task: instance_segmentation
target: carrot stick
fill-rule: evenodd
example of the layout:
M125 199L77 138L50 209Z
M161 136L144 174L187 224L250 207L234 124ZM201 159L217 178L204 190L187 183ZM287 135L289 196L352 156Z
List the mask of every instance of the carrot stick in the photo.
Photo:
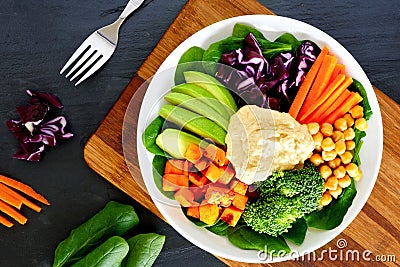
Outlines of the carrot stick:
M315 79L325 57L328 53L329 51L328 47L325 46L321 51L320 53L311 67L305 78L302 83L290 108L289 113L292 117L296 119L301 108L313 83Z
M324 121L329 123L332 124L338 119L342 117L352 108L356 105L363 100L363 99L359 93L355 92L353 92L352 94L351 92L351 97L346 100L341 106L324 119Z
M327 86L332 75L332 73L335 67L337 62L337 58L331 55L327 55L324 59L316 77L311 89L310 92L318 96L322 94L322 92L326 87Z
M18 222L21 224L25 224L27 220L27 218L21 214L16 210L10 206L6 203L0 200L0 211L1 211L13 218Z
M334 93L336 89L341 89L341 93L347 88L343 86L341 88L340 86L343 82L345 79L345 75L343 74L339 74L334 81L330 83L320 96L321 97L311 96L311 90L306 100L302 107L298 116L299 119L300 117L300 121L304 120L307 117L312 113L321 105Z
M336 64L336 65L332 73L331 79L330 79L329 83L330 83L340 74L344 74L345 72L345 65L341 64Z
M301 123L317 122L320 119L322 119L322 117L327 110L332 110L336 106L332 104L340 97L344 98L343 97L342 94L346 93L346 89L352 82L352 78L350 77L346 77L346 78L338 88L332 93L328 99L319 106L317 108L313 113L306 117L301 120L297 120ZM349 94L346 95L349 96Z
M0 184L0 190L5 192L10 195L18 199L24 204L30 208L37 212L41 212L41 208L27 199L10 188L5 185L1 183Z
M50 205L49 201L44 197L35 191L34 189L27 185L15 180L2 175L0 175L0 182L5 184L24 193L29 196L33 198L46 205Z
M1 216L0 217L0 223L9 228L13 226L14 224L10 222L10 221L5 218Z
M18 209L20 209L22 205L22 201L19 199L15 197L0 189L0 200L2 200L8 204Z

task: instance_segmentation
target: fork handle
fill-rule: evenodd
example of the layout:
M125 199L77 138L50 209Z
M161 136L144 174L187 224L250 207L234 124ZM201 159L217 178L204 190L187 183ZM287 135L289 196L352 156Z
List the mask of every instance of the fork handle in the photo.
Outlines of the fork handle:
M127 17L133 12L141 5L139 4L138 6L137 0L130 0L119 17L121 19L125 19Z

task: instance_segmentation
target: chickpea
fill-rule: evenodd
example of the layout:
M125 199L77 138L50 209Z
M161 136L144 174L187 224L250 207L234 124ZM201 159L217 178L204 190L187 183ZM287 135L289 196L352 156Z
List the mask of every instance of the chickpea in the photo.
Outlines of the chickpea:
M331 136L333 132L333 128L332 124L325 122L321 125L321 132L323 135L324 136Z
M354 177L358 175L358 169L359 169L357 165L353 163L349 163L346 167L346 171L350 177Z
M331 136L334 142L336 142L340 140L344 140L344 135L341 131L337 131L337 130L333 132L332 136Z
M340 166L341 162L342 161L338 158L334 158L336 159L331 160L328 162L328 166L332 168L333 169L335 169Z
M347 140L345 141L346 149L347 150L353 150L355 147L355 142L352 140Z
M332 201L332 197L330 193L327 191L325 192L324 193L320 201L319 205L322 206L326 206Z
M338 179L334 176L332 176L327 179L326 179L324 184L324 188L330 190L336 190L338 185Z
M353 157L353 154L351 152L347 151L341 155L340 156L342 163L346 165L350 163Z
M322 150L321 146L316 146L315 149L316 152L321 152Z
M341 118L337 119L334 123L335 129L341 131L343 131L347 129L347 123L345 119L344 118Z
M315 146L321 146L321 143L323 139L323 136L321 132L320 132L316 133L316 134L312 136L314 141Z
M330 167L326 165L321 165L319 168L320 175L325 179L326 179L332 175L332 171Z
M338 179L343 178L345 176L346 172L346 171L345 167L341 165L341 166L338 167L333 171L333 175Z
M346 174L343 178L338 179L338 185L343 188L345 188L349 186L350 186L351 182L351 177L350 179L349 175Z
M338 185L336 190L329 190L329 192L333 198L337 199L342 192L342 187L339 185Z
M335 145L335 151L336 151L338 155L342 155L346 150L345 140L344 142L344 140L340 140L336 142Z
M310 161L314 164L312 165L319 166L324 162L324 161L321 156L320 154L316 153L314 154L310 157Z
M347 141L348 140L353 140L355 136L355 132L354 132L353 128L349 128L347 129L343 132L345 140Z
M354 119L362 118L364 115L363 111L363 107L362 107L358 105L354 107L353 107L349 112Z
M360 168L358 168L358 173L354 178L353 176L354 181L359 181L362 177L362 172Z
M311 135L314 135L318 133L319 129L320 128L318 123L312 122L314 123L311 123L307 124L307 126L308 130Z
M354 120L352 116L348 113L346 114L342 117L346 120L347 126L348 128L353 126L354 124Z
M366 119L364 118L357 118L355 122L355 126L358 130L362 131L366 131L368 129L368 125Z
M337 152L334 150L330 150L332 151L322 151L322 157L324 161L329 161L335 159L337 155Z
M326 137L321 143L321 147L323 151L333 151L331 150L335 149L335 144L331 138L330 137Z

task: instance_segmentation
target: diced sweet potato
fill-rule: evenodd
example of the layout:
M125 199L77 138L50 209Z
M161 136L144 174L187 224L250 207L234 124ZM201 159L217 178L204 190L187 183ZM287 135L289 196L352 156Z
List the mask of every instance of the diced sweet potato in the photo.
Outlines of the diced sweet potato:
M208 177L203 176L201 172L189 172L188 175L190 182L191 182L197 186L200 187L202 187L210 181L206 178Z
M184 207L196 206L196 204L194 200L194 195L192 191L190 189L186 188L180 188L174 195L175 199Z
M192 184L189 188L192 192L194 196L194 200L199 203L205 198L205 195L206 191L204 187L199 187Z
M163 190L166 191L176 191L183 187L188 187L189 185L189 181L188 176L180 174L164 174L163 177Z
M206 169L207 169L210 164L210 161L209 160L205 158L201 158L201 159L197 161L194 165L195 166L197 170L202 171Z
M206 148L204 152L204 156L212 161L218 166L223 166L228 164L229 162L230 161L226 158L226 154L225 151L224 151L218 147L212 144L209 144Z
M232 205L241 210L244 210L248 200L248 196L239 194L236 194L233 200L232 201Z
M220 208L215 204L204 204L200 206L199 205L200 221L201 221L209 225L211 225L215 223L218 220L220 212Z
M199 206L190 206L192 207L188 207L187 212L187 216L193 217L199 219L200 219Z
M192 143L190 143L184 155L186 159L193 163L195 163L201 159L203 154L203 149L199 147L199 146Z
M225 166L219 167L220 169L224 170L223 174L222 175L218 180L219 183L225 184L229 184L235 175L235 172L233 168L228 165L229 166Z
M222 220L228 224L233 227L236 226L236 225L240 218L243 212L243 211L236 208L232 206L231 206L224 209L221 216L221 220Z
M166 163L164 173L167 174L184 174L184 162L186 161L174 159L170 159L166 161Z
M217 204L218 204L220 199L229 192L229 188L219 184L210 184L207 186L207 190L205 194L205 199L208 203Z
M235 192L242 195L245 195L247 191L248 187L248 185L238 180L233 180L235 181L232 181L230 185L231 185L231 189Z
M211 181L215 183L216 182L222 177L225 171L223 170L225 169L220 168L213 163L210 163L210 164L206 170L205 169L204 175Z
M227 193L217 200L215 204L217 204L223 207L229 207L232 203L232 202L235 197L235 195L230 193Z

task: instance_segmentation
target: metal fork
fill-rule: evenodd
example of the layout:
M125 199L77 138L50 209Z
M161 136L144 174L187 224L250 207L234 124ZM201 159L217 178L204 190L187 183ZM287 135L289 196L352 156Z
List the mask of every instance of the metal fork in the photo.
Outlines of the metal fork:
M130 0L117 20L113 23L97 30L90 35L80 46L69 59L60 72L61 74L67 69L79 58L79 59L65 77L67 78L74 73L74 74L70 80L71 82L86 71L86 73L74 84L76 86L86 79L99 69L112 55L116 48L118 41L119 28L128 16L140 6L145 0Z

